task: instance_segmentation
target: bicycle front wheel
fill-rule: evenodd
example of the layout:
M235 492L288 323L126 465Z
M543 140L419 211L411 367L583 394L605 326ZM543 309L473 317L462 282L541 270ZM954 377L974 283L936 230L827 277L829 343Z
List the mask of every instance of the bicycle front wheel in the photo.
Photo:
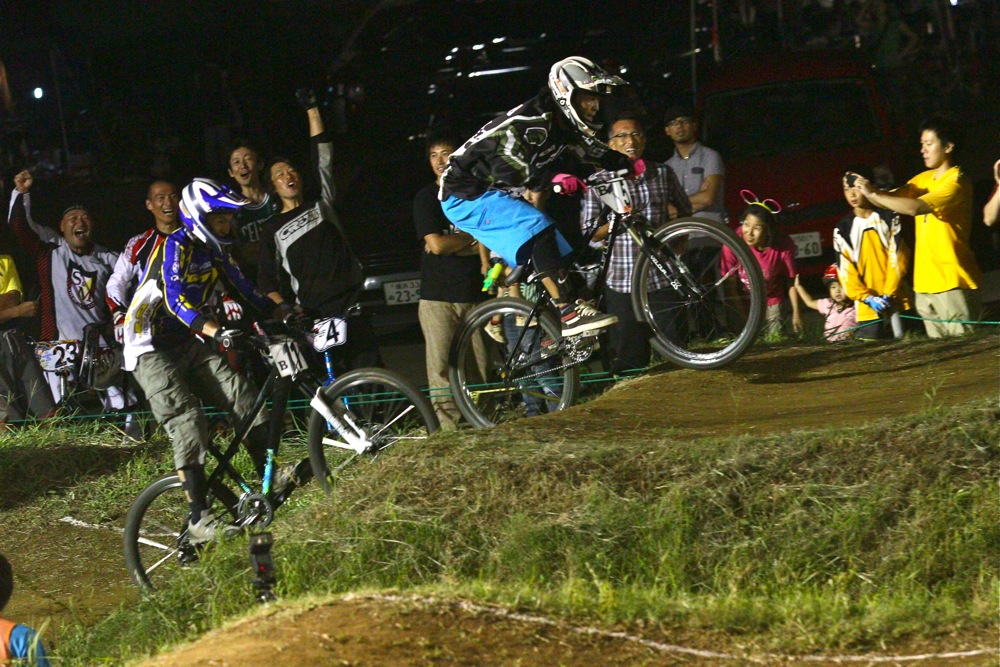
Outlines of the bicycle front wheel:
M381 368L365 368L349 372L321 391L326 403L336 414L359 428L368 442L368 448L362 453L373 457L400 442L421 442L439 427L431 402L417 389L396 373ZM309 456L314 475L323 489L328 493L332 492L334 475L358 454L350 446L345 438L318 412L312 411L308 428Z
M123 543L125 560L130 577L141 588L148 591L162 587L183 568L191 565L199 559L199 549L188 542L186 532L189 515L189 506L179 476L174 474L160 478L145 488L132 504L125 522ZM216 499L215 494L210 492L207 499L209 510L220 516L235 517L230 509Z
M452 395L462 415L475 427L488 427L526 416L534 416L567 408L575 402L579 391L579 361L574 359L561 347L551 354L546 350L549 340L560 346L561 327L554 317L546 311L532 316L533 305L515 296L489 300L469 311L452 341L449 372Z
M722 367L738 359L752 346L761 330L766 306L766 290L760 266L747 245L724 224L700 218L682 218L657 228L649 240L653 255L641 253L632 273L632 302L636 317L650 325L653 333L652 344L659 353L674 363L687 368L709 369Z

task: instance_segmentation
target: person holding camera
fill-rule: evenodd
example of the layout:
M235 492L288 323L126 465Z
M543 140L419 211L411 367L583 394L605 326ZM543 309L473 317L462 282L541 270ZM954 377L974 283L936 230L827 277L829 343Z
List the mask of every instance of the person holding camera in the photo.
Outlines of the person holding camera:
M905 185L888 193L875 189L869 179L852 171L846 175L856 177L855 185L869 202L875 205L915 219L915 240L913 282L917 310L923 318L928 337L958 336L972 331L971 320L979 315L978 283L981 279L981 273L969 244L972 224L973 185L955 162L958 145L957 131L950 121L934 115L921 124L920 151L927 170L915 176Z
M993 174L996 184L992 195L984 207L983 212L983 219L986 226L990 227L996 224L1000 216L1000 159L993 166Z

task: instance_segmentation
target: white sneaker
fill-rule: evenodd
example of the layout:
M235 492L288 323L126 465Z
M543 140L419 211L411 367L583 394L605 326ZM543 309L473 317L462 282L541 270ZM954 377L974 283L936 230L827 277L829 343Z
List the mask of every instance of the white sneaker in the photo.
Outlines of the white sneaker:
M189 518L186 531L189 544L198 545L214 540L220 535L227 537L233 537L241 532L240 527L230 523L226 523L209 510L203 510L200 519L193 524Z
M496 323L490 321L485 327L485 331L488 336L498 343L502 344L506 344L502 324L498 322Z

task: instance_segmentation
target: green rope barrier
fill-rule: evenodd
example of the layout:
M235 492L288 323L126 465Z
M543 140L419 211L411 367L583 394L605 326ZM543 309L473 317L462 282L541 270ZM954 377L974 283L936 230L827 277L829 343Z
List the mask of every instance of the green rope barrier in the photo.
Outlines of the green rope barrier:
M900 317L906 319L918 320L942 323L978 325L1000 325L1000 321L971 321L952 319L941 319L927 318L918 316L906 315L901 314Z
M56 417L65 420L92 420L99 418L113 424L124 424L129 414L139 417L154 418L152 412L136 410L125 413L86 413L76 412ZM650 367L625 370L616 374L604 371L585 373L581 374L581 384L617 383L648 371ZM947 320L900 314L901 318L906 319L944 323L999 326L1000 321L971 321L951 319ZM395 399L391 392L378 392L370 394L357 394L351 398L364 404L372 404L389 402ZM423 387L419 390L431 399L438 398L453 397L450 387L441 387L435 388ZM286 405L288 411L296 412L310 409L309 399L289 399ZM203 406L205 417L211 418L229 415L228 411L212 406ZM847 333L881 323L880 318L859 324L854 327L836 333ZM468 387L474 390L481 390L501 385L498 383L482 383ZM41 420L25 419L23 420L10 420L9 424L38 424ZM531 385L519 389L531 389ZM533 388L541 388L541 383ZM386 397L374 400L378 396Z

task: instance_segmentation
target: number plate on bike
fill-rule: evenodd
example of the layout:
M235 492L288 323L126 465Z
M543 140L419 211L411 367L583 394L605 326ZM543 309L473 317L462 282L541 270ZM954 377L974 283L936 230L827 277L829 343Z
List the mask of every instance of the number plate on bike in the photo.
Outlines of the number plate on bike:
M74 368L79 351L79 341L71 340L61 340L59 341L43 341L35 343L35 353L42 369L49 372L56 372Z
M270 354L276 368L282 377L292 377L296 375L307 368L308 363L302 351L294 341L281 341L283 342L273 343L269 345Z
M819 232L808 232L810 233L793 234L789 234L796 246L796 258L819 257L822 253L822 249L821 240Z
M335 346L343 345L346 341L347 335L347 324L345 320L341 318L334 317L324 320L319 320L314 324L311 335L309 337L313 346L316 351L321 352Z
M419 279L387 282L383 284L383 289L386 302L387 305L402 305L410 303L417 303L420 298L420 290L421 282Z

